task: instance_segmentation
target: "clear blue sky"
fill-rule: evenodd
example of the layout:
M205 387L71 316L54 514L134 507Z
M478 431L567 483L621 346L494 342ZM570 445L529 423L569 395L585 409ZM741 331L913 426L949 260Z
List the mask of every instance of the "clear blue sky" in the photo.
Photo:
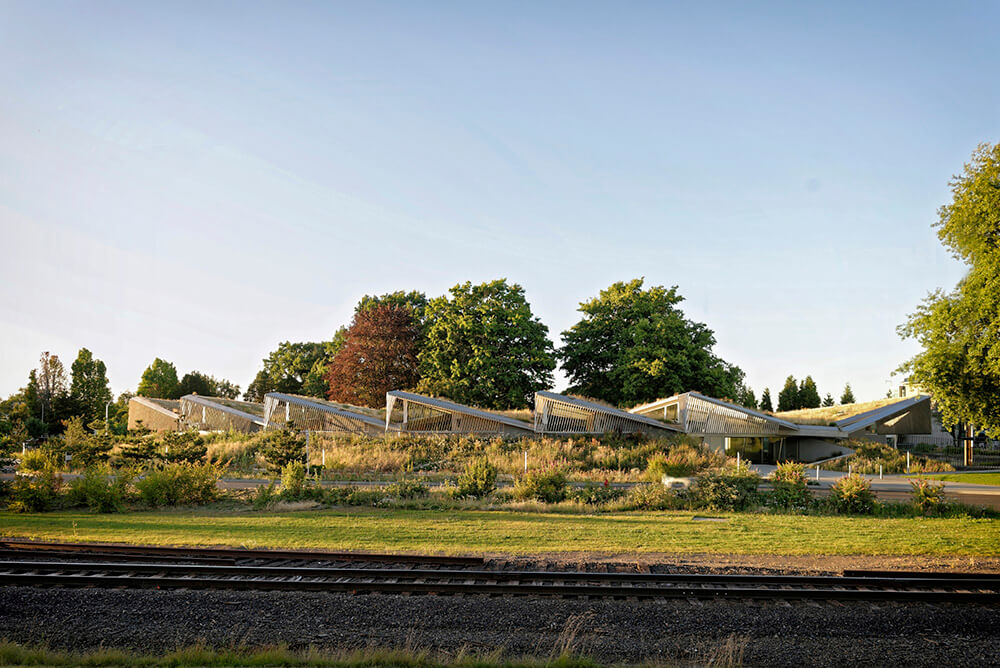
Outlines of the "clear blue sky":
M963 270L941 247L930 225L949 196L948 183L980 141L1000 141L999 3L526 3L32 2L0 2L0 395L18 390L43 349L57 353L68 366L82 345L107 362L114 390L134 389L142 370L156 356L246 385L278 341L328 339L362 294L415 288L436 296L458 282L505 278L520 283L554 339L577 319L577 305L614 281L644 276L650 284L679 285L687 315L715 329L720 356L743 367L753 388L777 391L786 375L814 375L822 394L852 382L859 398L884 396L890 372L916 349L896 337L895 328L930 289L955 284Z

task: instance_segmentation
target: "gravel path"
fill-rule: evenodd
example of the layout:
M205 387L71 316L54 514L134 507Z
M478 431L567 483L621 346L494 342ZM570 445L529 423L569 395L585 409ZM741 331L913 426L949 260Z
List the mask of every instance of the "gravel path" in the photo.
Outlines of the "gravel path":
M110 647L156 652L201 642L214 647L257 646L285 643L294 648L313 646L332 648L404 647L454 652L464 648L485 653L500 648L512 655L532 654L546 656L568 644L571 649L607 661L665 660L703 662L732 636L745 647L745 666L859 666L863 665L952 666L1000 665L1000 606L846 603L842 604L646 601L375 595L355 596L329 593L51 589L3 586L0 590L0 637L19 643L44 643L59 650Z

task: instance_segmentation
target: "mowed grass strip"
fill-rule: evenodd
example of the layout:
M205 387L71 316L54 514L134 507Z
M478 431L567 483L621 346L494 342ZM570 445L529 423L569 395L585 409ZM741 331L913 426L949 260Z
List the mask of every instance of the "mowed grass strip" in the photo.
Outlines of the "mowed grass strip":
M695 522L693 513L671 512L588 515L491 511L455 511L372 509L349 509L299 512L257 513L203 510L146 512L104 515L68 511L37 514L0 513L0 535L44 540L117 542L163 545L217 545L284 548L307 548L408 553L474 554L495 553L518 554L573 552L608 553L645 553L934 555L989 556L1000 554L1000 519L835 517L718 513L727 522Z
M994 473L973 473L951 474L942 474L911 476L912 477L928 478L941 481L963 483L989 485L1000 486L1000 472Z

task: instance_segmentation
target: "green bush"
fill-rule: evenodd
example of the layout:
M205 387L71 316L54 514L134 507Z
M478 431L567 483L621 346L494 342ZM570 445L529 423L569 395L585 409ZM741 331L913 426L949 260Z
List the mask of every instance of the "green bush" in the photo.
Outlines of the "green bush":
M491 464L484 458L470 462L457 480L457 496L480 498L487 496L495 491L498 472L496 467Z
M906 461L906 452L886 444L872 441L854 440L844 444L856 452L852 455L823 465L826 470L850 471L863 474L878 474L881 467L885 474L907 472ZM931 472L943 472L956 470L949 463L928 458L913 455L910 459L910 473Z
M280 471L291 462L304 460L305 452L305 438L299 435L294 429L287 428L279 430L270 431L263 438L263 442L260 450L270 469L274 471Z
M513 492L514 497L523 500L536 500L548 503L556 503L565 499L567 494L567 481L565 476L561 471L553 470L551 471L532 471L525 474L516 481Z
M15 478L9 489L8 509L17 512L39 512L51 509L56 503L62 479L52 467L43 470L26 473L19 473Z
M812 496L807 487L807 482L803 464L791 462L783 462L778 464L771 478L772 490L769 498L775 506L786 508L807 508L811 502Z
M602 485L589 484L584 487L573 490L569 495L571 499L590 505L602 505L622 498L625 494L625 489Z
M153 507L164 506L201 504L210 502L216 498L219 470L214 466L207 464L172 463L164 465L161 469L150 471L134 483L140 498L146 504Z
M624 496L616 509L621 510L667 510L681 507L681 496L659 483L650 484L641 484L633 486Z
M55 452L51 450L43 448L35 448L24 453L21 457L19 465L19 469L24 472L41 472L47 470L58 470L62 464L61 457Z
M917 479L910 482L912 489L911 493L912 497L912 502L915 508L922 513L929 514L942 510L946 505L944 493L944 483L935 483L929 480L923 479Z
M194 464L200 463L206 458L207 450L203 437L196 431L187 431L183 432L166 432L161 439L161 444L165 447L164 459L169 462L186 462Z
M291 500L300 498L306 486L306 474L304 464L300 461L291 461L284 466L281 470L281 493L282 497Z
M92 511L102 513L120 512L124 510L128 495L128 487L136 476L131 469L122 469L113 475L107 466L95 466L85 470L81 476L70 482L68 500L73 506L85 505Z
M278 484L276 480L271 480L268 485L262 485L257 488L252 499L252 507L256 510L263 510L272 504L279 496L277 489Z
M711 472L699 476L695 489L696 498L699 503L710 509L739 511L747 509L758 501L757 491L760 479L757 474L745 467L741 467L737 469L731 469L721 472Z
M832 487L830 500L835 510L840 513L851 514L869 514L873 512L875 507L875 498L868 480L857 474L841 477Z
M670 448L668 454L656 453L647 460L646 475L647 479L653 482L660 482L664 476L678 478L690 477L701 471L716 467L722 467L725 463L725 457L703 446L686 443L679 443Z
M388 496L400 499L411 499L428 497L429 493L427 486L417 481L405 479L391 485L386 488L386 492Z

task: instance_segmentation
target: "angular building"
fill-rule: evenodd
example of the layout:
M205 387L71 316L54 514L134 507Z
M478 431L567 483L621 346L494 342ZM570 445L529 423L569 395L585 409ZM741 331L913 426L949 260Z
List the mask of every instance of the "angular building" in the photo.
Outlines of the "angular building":
M180 411L185 428L203 431L230 431L253 432L260 431L264 426L264 405L216 397L210 397L191 394L180 398Z
M613 433L645 433L662 434L680 431L679 427L639 414L627 412L612 406L594 401L545 391L537 391L535 395L534 420L534 431L541 433L579 433L590 434Z
M272 392L266 394L263 413L263 422L266 429L281 429L290 423L295 429L303 430L361 434L380 434L386 431L379 411L371 409L326 401L318 398Z
M128 430L138 429L140 425L153 431L179 431L181 427L180 401L135 396L130 399L128 405Z
M816 409L811 419L798 410L793 418L783 414L771 415L692 392L688 392L632 408L630 412L665 422L684 432L701 438L704 443L731 456L739 453L744 460L754 463L770 464L787 460L813 462L853 453L842 442L854 438L882 440L886 434L919 433L930 428L930 396L918 396L892 402L864 412L849 414L849 407L840 407L848 414L836 421L824 420L825 409Z
M412 433L458 434L491 434L521 436L533 434L533 425L498 413L470 407L443 399L430 397L403 391L391 391L386 393L386 407L385 430Z

